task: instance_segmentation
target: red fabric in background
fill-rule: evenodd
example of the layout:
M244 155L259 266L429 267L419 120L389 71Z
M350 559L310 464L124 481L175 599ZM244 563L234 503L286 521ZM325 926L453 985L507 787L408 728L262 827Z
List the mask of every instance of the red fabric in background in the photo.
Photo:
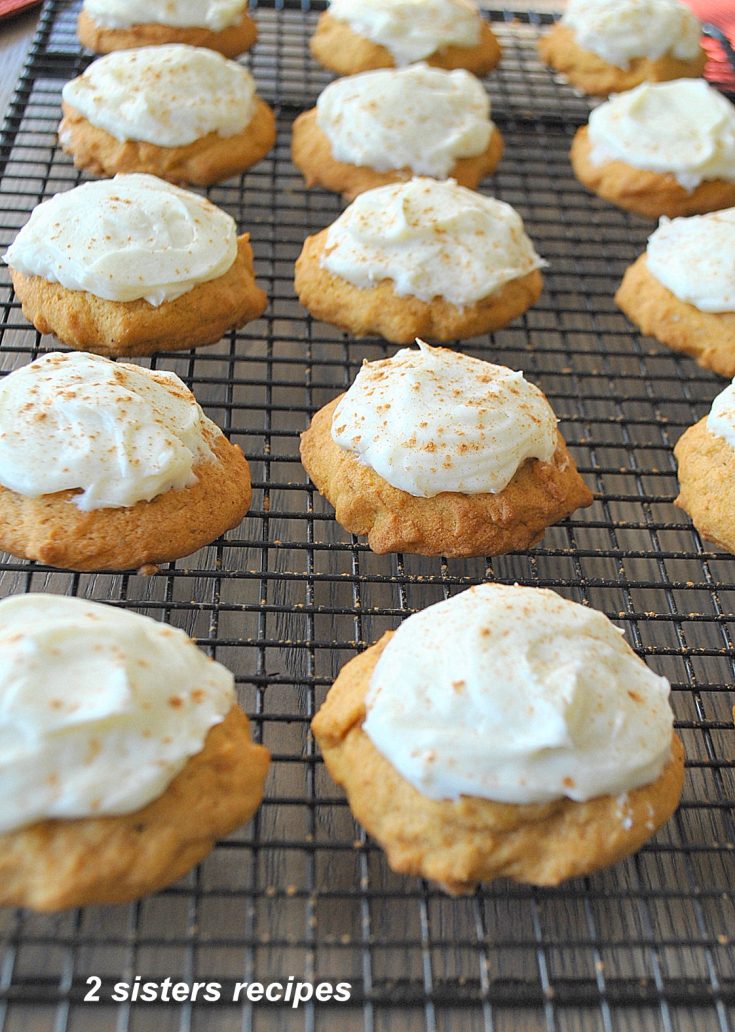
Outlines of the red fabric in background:
M702 22L710 22L726 34L735 50L735 0L684 0ZM735 90L735 72L723 51L719 42L705 37L703 43L708 53L709 59L705 74L707 78L728 88ZM41 0L0 0L0 18L8 17L39 4Z
M0 18L8 17L39 4L41 0L0 0Z
M685 0L702 22L709 22L725 33L734 49L735 47L735 0ZM709 59L705 74L707 78L729 89L735 90L735 73L719 42L705 37L703 44L708 53Z

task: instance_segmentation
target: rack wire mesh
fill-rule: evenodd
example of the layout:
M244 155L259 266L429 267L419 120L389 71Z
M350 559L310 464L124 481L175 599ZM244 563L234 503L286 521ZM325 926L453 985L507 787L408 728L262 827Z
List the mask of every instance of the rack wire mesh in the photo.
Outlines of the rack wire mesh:
M617 1029L722 1032L735 1026L735 887L733 675L735 560L704 543L672 503L677 489L672 447L682 430L704 414L723 382L633 331L612 300L621 273L642 249L651 226L586 194L572 177L566 153L574 130L587 119L590 105L538 64L534 47L542 19L505 10L490 12L504 47L503 64L486 82L508 151L486 190L517 207L549 268L540 304L507 329L463 345L472 354L521 369L549 395L582 472L597 494L594 507L548 531L539 548L486 561L452 561L371 554L363 542L340 530L298 462L298 436L313 412L351 382L363 358L384 357L394 349L377 339L357 340L306 316L292 293L292 266L305 236L329 223L340 210L338 198L305 189L289 158L289 125L329 81L308 57L307 41L317 13L305 4L256 7L261 39L249 61L263 96L277 107L278 147L250 173L207 191L252 234L258 277L272 299L267 315L209 349L157 356L153 365L178 372L251 461L255 491L252 511L238 530L150 578L135 574L75 575L3 556L0 594L45 590L127 606L182 627L236 674L240 698L274 757L265 803L253 823L221 844L197 870L170 889L133 905L41 916L19 911L0 915L0 1032L63 1032L306 1029L605 1032ZM546 586L607 612L651 665L672 680L674 713L688 753L687 784L679 813L634 859L550 891L496 882L467 899L449 900L430 885L390 873L378 848L354 825L344 800L323 769L307 725L342 663L416 610L484 579ZM48 0L0 141L0 244L9 243L35 203L82 180L54 138L62 84L86 65L73 34L77 3ZM349 1004L304 1004L298 1009L228 1003L111 1004L111 984L135 977L219 981L225 988L241 980L289 976L351 982ZM0 369L7 371L56 346L28 327L2 271ZM101 1003L83 1003L89 975L102 978Z

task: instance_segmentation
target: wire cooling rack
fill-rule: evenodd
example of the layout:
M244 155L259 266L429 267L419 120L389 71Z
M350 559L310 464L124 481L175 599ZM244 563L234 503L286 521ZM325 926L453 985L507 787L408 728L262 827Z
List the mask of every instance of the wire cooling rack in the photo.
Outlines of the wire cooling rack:
M588 104L539 65L534 51L540 23L508 11L491 12L504 46L503 64L486 82L508 149L497 173L483 188L518 207L539 250L549 261L544 296L532 311L504 331L462 345L470 353L521 369L549 395L582 473L596 493L595 506L547 532L540 548L484 562L374 555L335 524L330 510L312 489L298 460L298 436L313 412L351 382L361 362L395 350L375 339L357 341L306 316L292 293L292 267L305 236L329 223L340 210L338 198L305 189L289 158L289 125L328 81L308 57L307 40L317 15L306 7L260 6L256 10L261 38L250 61L262 94L278 108L278 148L247 175L207 191L252 234L258 277L272 299L266 316L210 348L155 358L155 366L178 372L251 461L255 491L252 511L241 526L213 545L146 578L134 574L74 575L3 557L0 593L44 590L105 601L178 624L235 672L242 702L274 756L265 803L252 824L221 844L198 869L174 887L134 905L42 916L9 911L1 913L0 1032L187 1032L288 1029L486 1032L611 1032L615 1030L722 1032L735 1026L733 767L735 740L732 710L735 559L711 549L672 504L677 488L672 447L681 432L705 413L723 382L633 331L611 299L621 274L642 249L651 226L586 194L571 175L567 154L572 134L588 115ZM677 815L637 856L608 870L549 891L496 882L467 899L451 900L421 881L393 875L376 846L354 825L342 796L324 771L307 726L341 664L412 612L484 579L546 586L607 612L650 665L672 681L675 716L689 756L683 803ZM55 142L61 85L85 67L73 34L76 4L50 0L5 124L0 151L0 244L9 243L35 203L82 180ZM241 980L315 979L351 982L351 1002L289 1008L206 1003L111 1004L111 985L134 977L216 981L226 988ZM2 271L0 367L7 372L55 345L28 327ZM83 1003L91 974L103 979L99 1003Z

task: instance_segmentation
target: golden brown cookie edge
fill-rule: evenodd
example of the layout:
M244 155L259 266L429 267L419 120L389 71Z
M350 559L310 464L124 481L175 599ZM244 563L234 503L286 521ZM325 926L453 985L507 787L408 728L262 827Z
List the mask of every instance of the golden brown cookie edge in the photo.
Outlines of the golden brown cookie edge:
M303 466L319 492L335 508L335 520L349 532L367 536L371 550L379 554L399 552L456 557L495 555L524 549L538 542L547 528L581 507L592 505L593 496L582 479L560 433L556 452L551 463L529 460L521 466L507 487L497 494L466 495L445 492L432 498L417 498L390 485L352 453L336 444L331 437L331 418L341 396L334 399L315 414L309 427L301 436L300 454Z
M735 554L735 520L733 502L733 485L735 481L735 450L723 439L712 434L707 427L707 416L687 429L677 442L674 453L678 466L679 494L675 501L676 505L688 514L701 536L726 551Z
M40 911L55 911L77 906L125 902L149 894L177 880L211 851L216 841L251 819L260 804L270 758L267 748L252 742L248 717L235 704L221 723L210 729L202 750L190 759L159 798L133 813L111 817L44 820L0 836L0 905L25 906Z
M704 312L678 298L651 273L644 253L627 269L615 297L616 302L627 317L644 333L675 351L688 354L702 367L729 378L735 377L735 313L714 313Z
M376 187L409 180L416 173L407 168L380 173L373 168L336 161L333 156L329 140L316 123L316 107L298 115L293 125L291 150L293 162L303 175L307 189L317 185L341 194L346 200L351 201L362 192ZM494 126L486 151L474 157L458 159L448 175L460 184L473 190L483 178L493 173L502 156L504 145L500 131Z
M703 75L707 59L706 53L701 46L696 58L686 61L667 54L655 59L645 58L633 58L626 69L615 66L592 52L580 47L572 29L558 22L539 40L538 49L543 62L566 77L571 84L586 94L604 96L614 92L624 92L646 81L653 82L669 81L680 78L698 78Z
M575 134L570 152L570 157L575 175L585 188L618 207L649 218L657 218L663 215L673 217L705 213L735 205L735 183L717 179L704 181L691 192L686 191L673 175L642 170L619 160L610 160L598 165L590 160L591 148L587 126L583 126Z
M603 796L580 804L566 798L543 804L505 804L475 797L462 797L456 801L428 799L403 778L362 731L365 696L375 664L392 634L388 632L374 645L344 666L312 723L312 729L331 777L344 788L353 816L385 850L389 866L399 873L429 878L453 895L472 891L478 883L504 876L525 884L550 885L606 867L638 850L675 811L681 795L684 770L683 743L673 734L671 759L655 782L627 792L623 813L619 796Z
M301 303L314 317L339 327L357 336L377 334L394 343L411 343L417 338L444 342L470 337L502 328L527 311L540 297L543 287L543 277L538 269L508 282L492 294L476 302L460 307L438 296L428 303L410 295L398 295L391 280L386 279L372 287L360 288L323 268L320 263L325 248L328 228L306 239L295 265L295 289Z
M238 252L231 268L217 278L198 285L176 299L155 307L142 299L129 302L109 301L85 291L72 290L38 276L26 275L11 268L11 278L25 317L41 334L52 334L69 347L110 357L150 355L162 350L182 350L216 343L227 333L260 316L267 306L267 295L255 282L249 233L238 237Z
M332 17L328 11L323 11L318 19L316 29L309 42L310 53L322 66L341 76L351 75L373 70L395 67L395 61L387 48L359 35L347 23ZM490 26L481 18L480 39L475 46L467 47L452 45L442 48L423 60L427 64L447 70L463 68L480 77L491 71L500 61L502 54L500 45Z
M179 185L207 186L241 173L259 162L273 147L276 137L275 117L273 111L260 97L256 96L254 114L248 126L239 133L226 137L213 132L187 145L175 147L163 147L142 141L119 140L103 129L93 125L69 103L62 102L63 117L58 131L61 148L73 158L75 166L99 177L111 177L119 173L144 172Z
M30 498L0 486L0 549L18 557L37 561L56 567L81 571L116 569L136 569L146 565L167 562L189 555L239 524L249 509L252 494L248 464L240 448L218 432L218 436L209 442L216 460L197 464L193 470L199 479L190 487L169 490L148 501L140 501L127 508L106 508L82 512L73 502L74 490Z
M144 23L125 28L107 28L96 23L86 10L82 9L77 19L77 33L80 43L88 49L98 54L107 54L115 51L168 44L182 44L214 50L231 60L250 49L257 40L257 25L245 10L239 23L220 30L213 30L202 27L174 27L156 23Z

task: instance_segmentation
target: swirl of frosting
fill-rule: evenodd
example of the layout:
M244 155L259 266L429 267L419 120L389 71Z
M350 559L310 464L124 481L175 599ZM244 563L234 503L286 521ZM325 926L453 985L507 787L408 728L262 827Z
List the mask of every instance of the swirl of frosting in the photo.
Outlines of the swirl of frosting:
M399 69L381 69L339 79L325 88L317 102L317 124L327 137L335 160L382 171L409 168L418 174L446 178L459 158L477 156L486 149L494 128L489 119L490 101L480 81L463 69L447 71L421 64Z
M616 67L627 69L634 58L644 58L655 60L668 53L681 60L692 60L698 55L700 47L701 25L692 12L681 0L569 0L560 21L571 28L580 47L595 54Z
M523 374L442 348L432 348L418 340L419 350L403 349L390 359L364 363L354 382L335 408L331 430L332 438L391 485L416 497L432 497L445 491L470 494L502 492L522 463L531 457L550 462L557 444L556 416L540 390L525 380Z
M735 311L735 207L725 210L686 218L682 217L671 220L664 217L648 241L646 263L651 274L678 298L705 312L718 313Z
M113 29L126 28L142 24L158 24L176 28L203 27L215 31L220 31L240 21L247 5L247 0L170 0L84 0L84 10L100 26Z
M611 160L620 160L640 169L673 174L683 189L692 190L704 180L719 179L735 182L735 106L704 80L683 79L658 84L644 83L629 91L617 95L593 110L588 121L592 163L601 164Z
M468 0L373 0L368 4L361 0L331 0L328 11L331 17L347 23L355 33L384 47L389 51L397 66L403 66L426 58L443 48L450 45L466 47L476 46L480 37L480 16L475 5Z
M647 668L604 614L564 599L550 590L484 584L429 607L404 621L384 649L374 669L366 698L366 718L361 729L404 778L428 798L455 800L464 795L517 804L540 803L563 797L578 801L625 792L658 779L671 753L673 717L668 700L670 683Z
M62 91L63 100L77 110L93 125L106 131L119 140L133 140L147 142L163 147L185 146L211 133L227 138L244 130L254 116L255 82L247 69L211 50L180 44L168 44L113 52L93 62L82 75L66 83Z
M161 795L188 760L202 749L209 729L223 720L235 701L233 674L201 652L183 631L129 611L74 598L44 594L29 594L0 600L0 834L40 820L111 816L136 811Z
M70 290L86 291L106 300L127 302L142 298L156 306L185 294L195 286L221 276L232 266L237 254L237 234L234 220L207 200L146 174L132 174L84 184L55 196L37 206L3 259L17 271L58 283Z
M363 289L390 278L398 295L411 295L429 303L437 295L461 307L489 296L510 281L526 275L545 264L535 252L517 212L507 204L457 185L453 180L439 181L428 178L415 178L409 182L384 186L361 194L329 228L321 265L332 273Z
M175 374L118 363L89 353L51 353L7 375L0 383L0 484L21 495L33 498L66 490L77 491L72 500L83 511L109 507L128 507L172 489L182 489L196 482L195 465L213 460L210 443L222 433L205 415L191 392Z
M735 448L735 380L714 398L707 420L706 425L709 432L725 441L730 447Z

